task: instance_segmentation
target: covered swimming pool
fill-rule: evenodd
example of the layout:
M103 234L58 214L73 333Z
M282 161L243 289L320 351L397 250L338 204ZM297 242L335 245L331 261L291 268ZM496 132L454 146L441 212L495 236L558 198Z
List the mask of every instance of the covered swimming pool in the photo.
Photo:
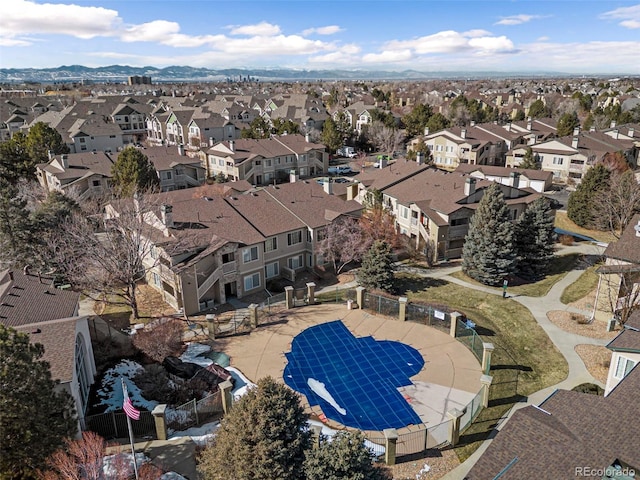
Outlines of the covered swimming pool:
M422 370L424 363L422 356L415 348L396 341L376 340L372 336L356 338L339 319L307 328L293 339L290 352L286 353L287 364L283 375L285 383L293 389L305 395L310 405L319 405L327 417L344 425L362 430L382 430L388 428L399 428L423 422L397 388L413 384L409 378Z

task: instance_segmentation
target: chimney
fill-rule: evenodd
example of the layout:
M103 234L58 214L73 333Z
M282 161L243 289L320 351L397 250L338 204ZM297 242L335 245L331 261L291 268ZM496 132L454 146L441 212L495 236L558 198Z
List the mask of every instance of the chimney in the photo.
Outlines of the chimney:
M592 125L589 130L589 132L595 132L596 130L596 129L595 125Z
M476 179L472 177L470 177L466 179L464 186L464 193L466 197L470 196L474 194L476 190Z
M48 150L48 153L47 151L49 161L53 160L54 156L54 152L52 150Z
M511 172L510 175L510 185L515 188L519 188L519 179L520 173L516 172Z
M466 135L467 131L464 127L462 130L461 128L461 135L460 135L462 139L466 139Z
M636 233L636 237L640 237L640 219L638 223L638 224L634 226L634 229Z
M10 281L13 281L14 280L14 276L13 271L9 271L8 273Z
M358 195L359 189L359 185L357 182L347 186L347 191L346 200L348 201L350 200L354 200Z
M424 134L425 136L429 135L429 127L425 127L424 130Z
M167 204L162 204L161 207L161 219L163 224L168 228L173 228L174 226L172 214L172 206Z
M610 127L611 129L612 127L612 129L616 127L616 125L617 125L615 120L613 120L612 122L611 120Z
M476 122L472 120L471 122L470 120L470 126L473 127L474 127L476 123L474 123Z
M183 144L178 144L178 155L183 156L185 155L185 151L184 146Z
M532 130L532 119L530 116L527 120L527 130L530 131Z
M614 129L613 131L612 129L613 137L613 138L617 140L618 138L619 140L619 131L618 129Z
M306 143L310 143L311 139L310 141L310 134L308 133L305 134L305 139Z
M576 136L574 136L572 140L572 145L571 143L572 148L576 149L578 148L579 138Z
M576 126L573 131L573 136L575 137L579 135L580 131L580 126Z
M629 128L628 131L628 135L630 138L634 138L634 134L635 132L634 128Z
M379 159L377 163L378 164L378 168L382 169L383 168L387 167L388 162L386 158L387 157L380 159Z
M290 183L294 183L298 181L299 178L296 170L295 169L291 169L289 173L289 181Z
M229 147L232 152L235 152L235 141L233 140L229 140Z
M416 157L416 162L418 165L422 165L424 162L424 153L420 151L418 151Z
M214 144L214 139L213 137L209 137L209 145L211 148Z
M68 155L66 154L62 154L61 157L61 164L63 169L65 170L69 168L68 157Z
M327 181L324 182L323 186L325 193L327 193L329 195L333 195L333 180L330 178L328 178Z
M506 126L506 130L509 132L511 132L511 123L509 122Z

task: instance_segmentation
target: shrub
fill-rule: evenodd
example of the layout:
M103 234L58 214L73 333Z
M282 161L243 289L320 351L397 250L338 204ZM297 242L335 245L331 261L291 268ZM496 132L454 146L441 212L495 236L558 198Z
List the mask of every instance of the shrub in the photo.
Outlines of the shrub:
M133 339L133 345L154 361L161 362L168 356L181 351L182 347L182 339L183 325L180 320L172 319L162 319L152 326L148 325L145 329L137 331Z
M601 396L604 394L604 390L596 384L590 383L583 383L572 388L572 391L589 394L597 395Z
M572 246L574 243L574 237L570 235L565 234L561 235L560 235L558 239L561 244L567 246Z

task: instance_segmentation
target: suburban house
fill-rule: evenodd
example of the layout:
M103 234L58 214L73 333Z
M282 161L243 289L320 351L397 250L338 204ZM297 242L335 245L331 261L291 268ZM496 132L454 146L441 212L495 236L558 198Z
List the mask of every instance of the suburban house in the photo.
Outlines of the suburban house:
M170 114L164 107L158 105L146 118L147 141L151 144L163 144L166 140L167 133L166 132L167 120Z
M210 147L223 140L232 140L238 138L239 134L238 130L234 124L219 114L212 114L206 117L193 118L188 125L188 146L194 149L198 149Z
M605 396L609 395L616 387L640 361L640 309L633 312L625 324L622 331L606 346L612 353L605 390Z
M431 134L425 133L424 142L432 153L434 165L445 169L452 170L462 163L477 165L493 165L500 166L504 165L504 156L512 142L516 142L520 135L509 134L509 140L505 140L504 128L494 126L489 129L474 125L464 127L453 127ZM498 128L504 131L499 133Z
M621 315L626 317L633 309L640 309L640 214L636 214L618 240L608 244L603 254L606 259L605 265L598 268L599 279L594 306L593 316L601 317L605 319Z
M167 144L170 145L188 144L188 127L191 120L196 114L196 111L192 108L184 108L180 109L175 109L171 110L166 120L166 128L165 126L166 135L165 139Z
M530 188L541 194L550 189L552 185L552 173L540 170L530 169L522 169L492 166L479 166L467 164L460 164L455 171L479 179L492 181L507 185L511 184L512 180L512 173L519 173L519 188Z
M241 181L224 184L205 185L197 189L168 192L154 196L154 207L142 216L149 226L155 247L146 259L148 284L161 292L166 302L189 316L210 308L215 304L225 303L231 297L241 298L251 294L264 291L272 280L283 278L293 281L297 272L325 264L324 258L316 256L316 243L321 240L328 225L342 215L359 216L362 206L356 202L344 200L328 193L323 187L315 182L294 179L293 183L251 189L244 192L236 190L235 186L249 185ZM107 207L107 215L119 215L118 206L114 204Z
M47 191L60 191L64 193L73 193L80 201L91 197L98 197L110 192L110 180L112 176L111 171L114 161L110 154L105 152L85 152L81 153L63 154L55 156L51 155L50 162L36 165L36 175L39 182Z
M202 185L206 179L206 173L199 158L187 156L183 145L164 147L159 146L146 148L141 150L153 164L157 172L160 182L160 187L161 191L168 191L196 187Z
M264 185L281 182L289 178L292 170L301 178L317 175L326 172L328 167L328 155L323 144L312 143L308 136L293 134L289 135L272 136L266 139L243 139L223 141L215 145L207 151L207 174L211 177L221 174L234 181L245 180L254 185Z
M461 172L447 172L413 162L404 161L395 163L384 168L364 170L356 178L359 192L354 198L364 203L368 194L375 190L381 192L383 205L394 215L399 232L411 238L417 248L433 259L447 259L460 257L471 218L479 204L484 191L492 182L488 180L479 179ZM511 172L508 182L498 182L508 206L512 220L517 219L532 202L541 196L530 188L520 187L520 172Z
M552 173L554 183L580 182L587 170L600 161L609 153L622 152L628 162L632 165L637 165L638 150L632 141L621 138L614 138L601 132L581 132L577 127L572 135L554 139L528 146L532 151L537 162L541 165L541 169ZM526 153L527 145L513 149L507 153L507 166L517 167Z
M54 287L52 278L30 273L27 267L24 272L8 270L0 272L0 323L29 335L31 342L42 344L46 350L42 359L50 363L52 378L60 382L57 388L66 391L73 397L78 418L80 431L87 406L90 387L93 383L96 369L87 317L78 315L80 293Z
M637 400L640 393L640 368L636 365L606 396L602 396L559 389L539 405L526 406L517 410L499 431L488 447L464 478L468 480L495 480L545 479L552 478L563 479L589 477L604 479L635 479L640 467L640 451L637 440L637 433L640 429L640 404Z

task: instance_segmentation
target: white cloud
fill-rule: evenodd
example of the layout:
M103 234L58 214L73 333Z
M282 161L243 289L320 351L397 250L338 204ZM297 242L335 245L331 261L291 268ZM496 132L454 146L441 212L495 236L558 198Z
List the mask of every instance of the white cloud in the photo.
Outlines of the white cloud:
M621 20L619 24L625 28L634 29L640 28L640 4L627 7L621 7L604 13L600 15L600 18L607 20Z
M343 29L336 25L332 25L328 26L304 29L302 33L304 36L308 36L312 34L323 35L332 35L343 31Z
M39 4L29 0L13 0L2 4L2 31L0 35L5 39L25 34L62 34L84 39L89 39L98 36L109 36L120 27L122 20L118 15L117 11L100 7L87 7L76 5L55 4L45 3Z
M180 27L178 23L161 20L155 20L155 21L127 27L120 37L123 42L135 42L139 41L144 42L161 42L167 39L168 36L176 34L180 31Z
M401 50L384 51L380 53L376 54L367 54L362 57L362 61L365 63L382 64L389 64L406 62L412 59L414 55L410 49L405 49Z
M529 21L542 18L544 17L540 15L536 15L518 14L520 15L515 15L503 17L499 21L494 24L499 25L517 25L529 22Z
M541 42L545 42L551 39L549 38L551 37L546 36L542 36L540 37L535 41Z
M474 29L462 33L463 36L471 38L476 37L490 36L493 35L489 32L485 30L479 29Z
M473 38L469 40L469 45L477 50L481 53L510 53L516 51L513 42L505 36L501 36L499 37L485 37Z
M230 33L233 35L262 36L273 36L278 35L282 32L278 25L274 25L267 22L261 22L261 23L253 25L235 26L231 27Z
M12 38L4 38L0 37L0 46L5 47L24 47L32 45L33 43L32 41L28 40Z

